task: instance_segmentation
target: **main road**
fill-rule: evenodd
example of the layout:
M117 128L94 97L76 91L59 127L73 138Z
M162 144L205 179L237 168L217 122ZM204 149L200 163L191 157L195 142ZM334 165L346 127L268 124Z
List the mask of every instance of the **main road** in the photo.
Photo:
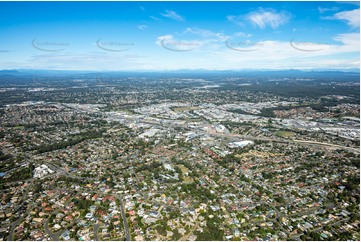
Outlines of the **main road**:
M338 149L342 149L351 151L356 153L360 153L360 150L357 148L355 148L344 146L333 144L321 142L313 141L296 140L280 139L271 138L255 137L237 134L231 133L224 133L208 132L208 134L215 136L232 137L236 137L241 139L256 140L271 142L286 143L290 144L291 143L303 144L307 145L325 147L329 147Z
M359 148L355 148L339 145L322 142L315 141L311 141L284 139L269 138L261 137L256 137L231 133L220 133L209 131L204 133L215 136L231 137L235 137L243 139L253 140L257 140L270 142L287 143L294 143L307 145L323 147L329 147L337 149L342 149L351 151L355 153L360 153ZM169 126L184 128L188 129L189 128L186 124L168 123L165 125L163 124L159 121L155 121L151 122L147 120L140 120L141 123L154 124L161 126L165 128L169 128Z

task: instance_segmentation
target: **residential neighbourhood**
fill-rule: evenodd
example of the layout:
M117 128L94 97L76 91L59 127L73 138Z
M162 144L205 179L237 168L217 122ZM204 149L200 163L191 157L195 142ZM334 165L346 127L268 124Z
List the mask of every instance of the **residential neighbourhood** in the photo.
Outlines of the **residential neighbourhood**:
M48 91L19 89L26 96L35 94L50 101L26 101L5 105L1 111L1 192L0 233L3 240L187 240L357 240L359 236L359 137L359 104L340 104L320 109L318 105L326 105L327 99L283 97L277 94L238 91L238 95L255 102L221 99L222 91L192 88L180 91L195 98L169 101L170 94L162 101L165 92L149 92L149 87L136 93L122 89L93 87L81 94L66 92L62 98L78 102L55 101L56 93L49 96ZM305 108L303 103L311 101L311 108ZM10 95L14 90L7 90L1 95ZM153 103L146 103L153 94Z

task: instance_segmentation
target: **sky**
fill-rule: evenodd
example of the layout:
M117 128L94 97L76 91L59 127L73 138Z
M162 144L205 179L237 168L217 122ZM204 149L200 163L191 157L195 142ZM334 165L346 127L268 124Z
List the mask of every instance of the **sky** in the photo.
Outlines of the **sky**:
M125 71L181 70L185 69L228 70L272 69L329 70L346 70L360 67L360 9L359 2L331 2L327 1L309 2L167 2L0 2L0 69L39 69L62 70Z

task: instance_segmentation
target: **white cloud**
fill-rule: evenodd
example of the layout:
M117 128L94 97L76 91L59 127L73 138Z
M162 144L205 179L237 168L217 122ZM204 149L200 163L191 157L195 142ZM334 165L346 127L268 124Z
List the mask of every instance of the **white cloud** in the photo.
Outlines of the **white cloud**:
M160 19L153 16L150 16L150 18L156 21L160 21Z
M330 11L336 11L339 9L337 7L327 8L318 7L319 12L322 13Z
M230 36L204 29L192 28L188 28L175 36L170 34L157 37L156 43L160 46L172 51L166 52L162 52L165 56L163 65L169 69L198 69L196 68L225 70L230 69L256 69L261 67L264 69L287 69L291 68L298 69L336 68L337 69L358 68L359 60L358 54L360 51L360 42L358 33L347 33L335 35L332 39L340 43L336 44L298 41L299 40L287 41L268 40L258 41L252 41L248 39L251 35L244 33L234 33ZM174 51L188 51L186 55L177 55L176 61L173 62L174 56ZM197 39L189 39L193 37Z
M356 10L346 11L340 12L333 15L333 18L336 19L340 20L344 20L348 23L347 24L354 28L359 28L360 26L360 9L354 9Z
M358 1L337 1L338 4L346 4L360 6L360 2Z
M227 20L236 24L240 26L243 26L244 24L244 16L237 16L229 15L228 17L227 15Z
M334 37L333 39L342 43L341 47L343 48L343 51L349 51L360 52L360 37L359 33L348 33L344 34L340 34Z
M192 34L197 35L204 38L212 38L213 40L217 40L224 41L228 39L230 37L228 36L227 36L222 33L213 32L205 29L193 28L187 28L184 32L184 33L188 33Z
M146 25L139 25L136 27L140 30L144 30L148 28L148 26Z
M187 52L197 50L205 43L203 42L198 40L178 39L173 37L175 36L167 34L169 35L166 35L157 37L156 44L164 48L165 49L172 51L181 52Z
M237 16L230 15L228 16L227 17L228 22L229 21L233 21L236 20Z
M165 13L161 13L162 16L178 21L184 21L184 17L183 17L174 11L170 10L164 10L166 11Z
M359 68L360 38L359 33L345 33L334 35L332 39L317 43L305 42L294 38L293 45L287 40L273 40L265 38L260 41L246 33L228 33L229 35L209 29L187 28L180 32L171 32L153 39L152 46L144 46L134 45L128 52L118 52L102 51L83 53L78 51L73 53L47 53L40 55L33 50L32 55L24 59L18 58L0 60L0 67L9 69L18 67L29 68L70 69L99 70L127 70L200 69L228 70L237 69L316 69L320 68L331 69L342 69ZM247 51L251 49L255 51Z
M248 13L250 14L244 15L240 15L236 16L232 15L227 16L227 20L241 26L244 26L246 22L250 22L255 25L262 29L267 28L265 27L269 26L275 29L284 24L287 23L290 17L290 14L286 12L278 12L272 9L264 9L260 8L259 10Z
M291 43L287 41L271 41L267 40L258 42L251 48L256 47L254 52L241 51L248 48L246 44L244 49L242 47L231 49L227 51L216 51L212 53L212 58L217 59L219 63L228 65L232 69L236 69L239 65L238 69L247 68L257 68L261 66L266 69L268 68L273 69L291 68L300 69L334 68L338 69L359 68L359 62L360 42L358 33L337 34L333 39L341 43L339 44L316 43L308 42L299 42L295 41Z
M279 12L278 14L275 10L269 9L271 10L259 9L258 11L252 12L248 14L245 18L249 21L255 24L260 28L263 29L268 26L272 27L273 29L277 28L281 25L285 24L289 20L290 16L288 13L284 12Z
M145 63L146 56L128 53L95 52L83 53L75 53L69 52L67 53L58 53L34 54L29 57L25 61L21 66L24 68L49 69L56 69L79 70L115 70L120 68L128 69L132 69L141 68ZM7 66L14 68L14 64L9 63ZM0 61L0 66L4 66L4 63Z
M233 35L236 37L247 37L248 38L252 36L252 34L247 34L242 32L238 32Z
M166 41L173 40L173 35L167 34L169 35L165 35L157 37L156 44L160 46L162 46L162 41L168 40Z

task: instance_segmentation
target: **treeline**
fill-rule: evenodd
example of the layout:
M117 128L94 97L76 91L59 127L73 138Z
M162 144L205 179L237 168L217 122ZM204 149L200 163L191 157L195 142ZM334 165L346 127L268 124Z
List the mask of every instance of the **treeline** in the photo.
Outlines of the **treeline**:
M258 115L265 117L275 117L274 111L286 111L294 109L301 108L309 107L318 112L328 112L330 107L336 106L345 102L344 100L330 99L321 98L320 103L306 104L302 104L295 106L279 106L271 108L264 108L260 110L262 112Z
M57 182L62 181L66 182L68 184L85 184L86 182L86 181L78 179L79 178L75 178L63 176L61 178L60 176L57 180Z
M174 166L176 167L174 168L176 173L178 173L178 177L180 181L183 181L183 173L181 169L181 168L178 167L178 166Z
M344 185L346 190L351 193L355 191L358 191L359 191L360 187L360 176L358 175L347 176L347 182L343 182L342 185ZM358 193L360 192L356 192Z
M258 85L252 85L239 87L233 86L232 89L242 89L242 91L248 91L256 93L259 92L266 92L272 94L278 95L284 97L307 97L318 98L322 96L331 95L354 96L354 102L359 102L359 93L360 91L359 86L339 86L335 87L334 85L322 85L319 83L325 81L320 79L316 82L311 83L301 82L301 84L292 82L281 82L277 85L272 82L263 82Z
M71 201L73 201L78 210L85 210L87 211L90 206L93 205L93 201L84 199L74 199Z
M203 202L208 202L208 200L211 200L216 199L216 195L212 194L209 190L201 187L202 186L195 182L191 182L193 183L183 184L182 183L181 190L179 191L188 193L192 196L190 197L199 197L202 201Z
M189 170L192 170L193 169L191 165L191 164L186 161L182 160L179 160L174 157L172 157L171 160L173 164L183 165L185 167Z
M159 162L154 162L150 164L149 165L145 164L135 169L137 170L134 171L139 172L146 170L151 171L161 166L162 164Z
M8 159L12 157L10 154L6 154L2 152L4 151L0 150L0 161L3 161Z
M197 235L197 240L202 241L222 241L224 240L223 235L224 237L224 231L220 229L219 223L221 223L220 218L219 220L218 216L214 216L212 219L208 218L207 221L207 227L204 228L202 233L198 232L199 231L195 232L195 235Z
M83 132L70 138L66 141L59 142L47 145L38 146L36 149L39 153L43 153L55 150L66 148L66 147L75 145L81 142L89 139L93 139L101 137L105 130L102 129L98 131L91 131Z
M235 163L239 163L241 162L240 158L237 158L236 156L241 154L246 153L253 149L254 147L254 145L247 145L249 146L239 148L234 151L234 153L225 155L224 157L219 160L217 160L217 163L225 168L229 169L229 165L231 165ZM257 143L256 141L255 144Z
M256 125L250 121L244 122L236 122L228 121L224 121L220 123L224 125L229 129L233 129L232 128L244 126L245 127L255 127ZM235 110L228 110L232 112Z
M27 167L22 167L12 172L10 177L6 178L0 179L0 183L4 183L17 181L26 180L32 178L33 174L33 171L35 167L33 164L31 164Z

